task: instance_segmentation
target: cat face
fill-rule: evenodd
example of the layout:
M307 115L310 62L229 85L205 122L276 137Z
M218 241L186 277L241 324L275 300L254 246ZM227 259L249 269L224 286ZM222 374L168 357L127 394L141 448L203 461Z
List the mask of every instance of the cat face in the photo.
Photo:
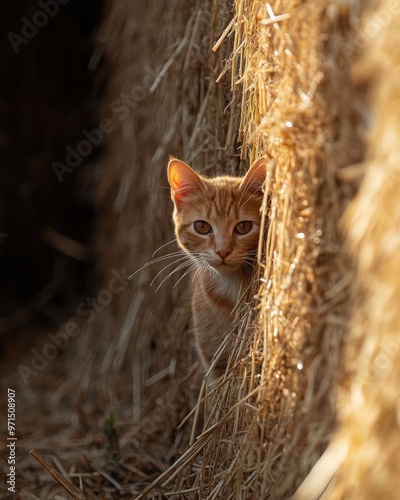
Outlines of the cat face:
M221 274L229 273L249 266L252 260L254 261L258 244L260 225L260 207L263 195L262 188L266 174L265 160L261 159L256 162L243 178L226 176L209 179L202 177L181 160L171 159L168 169L168 178L175 207L174 216L176 235L180 247L199 263L209 265Z

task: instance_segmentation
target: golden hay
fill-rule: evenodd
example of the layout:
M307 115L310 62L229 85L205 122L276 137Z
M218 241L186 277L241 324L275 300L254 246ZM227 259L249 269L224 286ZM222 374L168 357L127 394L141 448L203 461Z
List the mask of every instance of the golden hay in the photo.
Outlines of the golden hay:
M338 473L323 498L339 499L356 498L362 500L374 498L397 499L400 493L399 465L400 461L400 426L399 422L400 380L400 343L399 339L400 311L400 267L399 250L400 206L399 202L400 162L399 136L400 132L400 91L399 87L400 69L399 36L400 10L398 5L386 0L382 0L364 20L361 30L369 39L355 72L357 79L363 84L371 82L369 93L373 118L368 140L365 176L358 195L351 205L345 219L346 230L352 253L356 256L357 270L355 281L355 302L350 335L346 346L345 367L351 377L348 390L340 401L339 408L342 418L342 423L332 448L334 452L321 460L322 467L330 467L332 473L327 475L323 487L327 486L339 466ZM315 478L310 477L305 484L310 494L300 498L317 499Z
M108 3L108 11L99 38L108 75L105 101L100 117L111 117L116 130L109 136L102 168L98 170L98 206L103 218L98 237L104 288L115 271L128 275L143 266L157 249L172 240L171 207L166 178L167 155L172 153L205 172L239 174L258 156L265 155L269 166L264 212L270 227L260 240L260 263L253 286L236 310L237 332L224 340L232 352L225 376L217 385L205 388L188 332L188 306L184 283L174 287L173 277L155 292L170 268L157 278L157 274L169 261L161 261L135 275L96 317L57 362L47 368L37 385L46 388L39 414L49 413L43 424L23 440L25 450L35 447L39 454L68 481L81 488L87 498L112 498L122 494L136 498L186 498L235 499L286 498L293 494L328 445L335 427L342 346L347 328L350 289L353 282L351 264L338 233L338 223L355 190L352 181L354 168L340 169L364 159L360 97L349 79L351 53L361 3L321 0L283 1L236 0L233 8L216 0L204 2L173 0L169 3L120 0ZM64 492L29 458L19 464L24 498L34 493L45 499ZM207 416L204 400L209 391L213 407ZM154 256L175 250L173 241ZM21 405L30 408L28 395Z

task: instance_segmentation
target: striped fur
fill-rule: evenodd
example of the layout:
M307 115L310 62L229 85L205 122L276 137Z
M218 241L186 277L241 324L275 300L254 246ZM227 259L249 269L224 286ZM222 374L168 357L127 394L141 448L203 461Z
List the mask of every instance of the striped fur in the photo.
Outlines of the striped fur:
M262 188L265 179L266 169L264 159L258 160L243 178L226 176L208 179L196 173L189 166L177 159L171 159L168 169L168 177L171 188L171 195L174 202L174 212L173 216L178 244L195 264L192 283L191 297L193 326L195 341L199 356L205 369L209 370L215 355L224 337L232 328L232 312L238 300L241 290L248 282L251 275L252 265L255 261L260 227L260 207L263 195ZM213 378L221 374L225 368L228 354L224 352L217 360L212 372ZM207 234L199 234L193 225L197 221L206 221L213 230ZM247 234L238 234L234 229L241 221L249 221L253 225Z

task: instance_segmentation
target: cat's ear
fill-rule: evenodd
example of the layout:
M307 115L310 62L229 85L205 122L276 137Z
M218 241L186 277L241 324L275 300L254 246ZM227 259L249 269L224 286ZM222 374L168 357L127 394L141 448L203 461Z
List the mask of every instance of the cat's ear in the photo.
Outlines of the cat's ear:
M265 159L262 157L255 162L248 171L245 176L241 184L241 188L254 193L259 193L262 197L262 188L266 178L266 169L267 167Z
M176 205L179 206L183 199L193 193L201 189L203 182L198 174L188 165L182 161L174 158L171 158L168 165L168 180L171 187L171 196Z

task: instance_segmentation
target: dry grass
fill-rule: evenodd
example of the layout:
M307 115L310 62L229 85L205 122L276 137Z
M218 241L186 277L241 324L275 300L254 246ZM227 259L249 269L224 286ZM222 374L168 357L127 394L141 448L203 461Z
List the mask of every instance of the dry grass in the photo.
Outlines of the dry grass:
M260 263L253 285L236 309L237 330L225 338L231 354L225 377L213 386L205 388L188 331L188 304L184 284L167 280L156 294L150 282L162 268L162 262L137 274L74 342L21 396L23 408L37 407L43 423L34 430L26 423L22 431L25 450L33 448L69 482L80 488L86 498L162 498L236 499L285 498L293 494L327 447L335 427L342 346L348 323L350 290L354 277L338 231L338 222L355 192L353 168L341 168L363 160L361 104L356 90L349 80L350 60L343 55L343 45L353 41L361 4L312 0L276 2L236 0L233 10L216 0L205 2L174 0L166 7L154 2L109 2L107 17L100 35L109 76L102 117L110 117L112 102L139 85L145 97L126 119L113 118L116 129L109 137L102 169L98 170L98 203L104 219L98 234L104 284L108 283L112 270L137 271L161 245L172 240L171 205L166 179L166 161L170 152L205 172L239 174L255 158L265 155L269 166L264 211L269 228L260 240ZM63 490L27 456L18 462L23 498L63 498ZM210 412L205 411L205 393L212 400Z
M372 115L372 125L368 140L365 176L358 195L351 205L344 222L351 252L357 257L357 270L354 286L355 302L350 334L346 348L345 365L351 379L339 403L342 421L334 446L341 449L340 455L332 456L331 475L327 475L324 487L328 485L334 473L335 477L326 494L326 498L338 499L349 498L365 499L376 498L398 499L400 487L398 465L400 461L399 400L400 362L399 325L400 275L399 246L400 208L398 200L400 173L400 152L398 139L400 128L399 97L400 56L398 48L399 40L398 30L400 15L390 2L382 0L364 21L363 31L372 26L379 27L367 44L356 67L355 75L362 85L368 83ZM315 487L315 478L308 480L309 492ZM307 500L317 497L308 495Z

